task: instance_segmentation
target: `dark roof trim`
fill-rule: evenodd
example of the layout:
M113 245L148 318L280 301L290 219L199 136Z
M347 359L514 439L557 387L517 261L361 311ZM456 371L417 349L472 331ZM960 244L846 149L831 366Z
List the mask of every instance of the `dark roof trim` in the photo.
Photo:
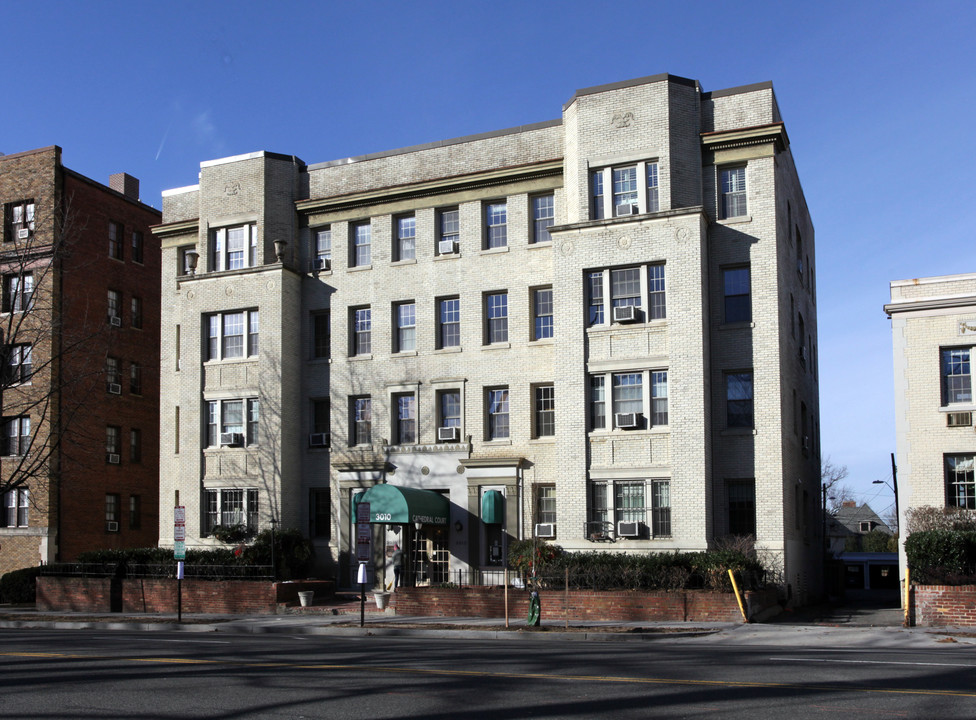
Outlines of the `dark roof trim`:
M769 89L771 90L773 87L771 80L757 83L703 93L703 100L723 97Z
M659 82L666 81L700 90L699 81L664 73L639 78L579 89L575 93L563 106L564 112L577 99L583 96Z
M464 136L456 138L431 142L397 149L312 164L307 167L308 171L323 169L405 154L494 138L514 134L561 126L562 122L561 118L505 129Z
M139 207L160 217L163 215L161 211L141 201L129 197L120 192L113 189L86 176L62 166L64 173L82 182L96 187L100 190Z

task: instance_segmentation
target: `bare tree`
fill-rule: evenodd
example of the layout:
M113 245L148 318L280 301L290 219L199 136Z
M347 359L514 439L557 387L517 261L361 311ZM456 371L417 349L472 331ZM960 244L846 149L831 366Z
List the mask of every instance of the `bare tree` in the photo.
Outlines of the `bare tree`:
M844 502L855 501L855 493L848 485L842 484L849 474L847 466L834 464L829 456L822 458L821 473L822 488L825 490L827 510L833 514Z

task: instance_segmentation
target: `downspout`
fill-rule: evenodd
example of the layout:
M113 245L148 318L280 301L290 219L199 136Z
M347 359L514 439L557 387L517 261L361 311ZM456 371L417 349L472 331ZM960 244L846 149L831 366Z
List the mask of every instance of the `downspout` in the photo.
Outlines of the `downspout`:
M521 460L516 465L517 480L518 524L518 533L517 540L524 540L524 524L523 519L524 515L523 500L523 483L524 481Z

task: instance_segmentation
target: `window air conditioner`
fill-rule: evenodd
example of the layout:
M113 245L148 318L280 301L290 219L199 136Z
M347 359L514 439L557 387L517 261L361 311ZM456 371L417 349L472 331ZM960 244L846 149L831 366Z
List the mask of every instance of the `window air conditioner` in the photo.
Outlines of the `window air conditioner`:
M116 465L120 463L120 455L116 453L109 453L107 456L107 462L110 464L116 464Z
M556 526L555 523L540 523L535 525L535 536L541 538L554 538Z
M636 428L638 425L638 413L616 413L614 416L614 426L617 428Z
M947 413L947 427L955 427L968 426L972 425L972 415L968 412Z
M445 442L457 441L459 438L459 427L449 426L451 427L439 427L437 433L438 441Z
M313 270L322 271L329 271L331 268L331 262L329 258L322 257L318 257L313 260L312 266Z
M122 323L121 317L117 316L110 316L109 321L111 325L116 327L120 327Z
M106 532L119 532L119 523L115 521L106 521Z
M457 252L457 247L455 241L451 239L440 240L438 244L438 250L440 255L449 254L453 254Z
M615 216L626 216L636 214L638 213L638 205L627 203L615 206Z
M612 310L612 320L616 323L623 323L634 322L637 318L637 307L633 305L628 305L624 306L614 307Z
M243 445L243 434L239 433L220 433L220 446L239 446Z
M629 522L621 521L617 523L617 537L638 537L640 533L640 522Z
M121 394L121 385L117 383L108 383L108 392L112 394Z
M309 435L309 447L328 447L328 433L313 433Z
M30 228L22 228L18 230L17 237L20 240L24 240L29 238L30 234Z

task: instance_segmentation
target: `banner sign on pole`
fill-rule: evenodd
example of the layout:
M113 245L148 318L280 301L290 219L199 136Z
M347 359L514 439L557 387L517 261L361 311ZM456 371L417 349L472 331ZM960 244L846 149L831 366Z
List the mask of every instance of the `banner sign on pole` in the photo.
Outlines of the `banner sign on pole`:
M361 562L366 562L370 560L371 556L371 526L369 523L370 503L359 503L357 510L357 560Z

